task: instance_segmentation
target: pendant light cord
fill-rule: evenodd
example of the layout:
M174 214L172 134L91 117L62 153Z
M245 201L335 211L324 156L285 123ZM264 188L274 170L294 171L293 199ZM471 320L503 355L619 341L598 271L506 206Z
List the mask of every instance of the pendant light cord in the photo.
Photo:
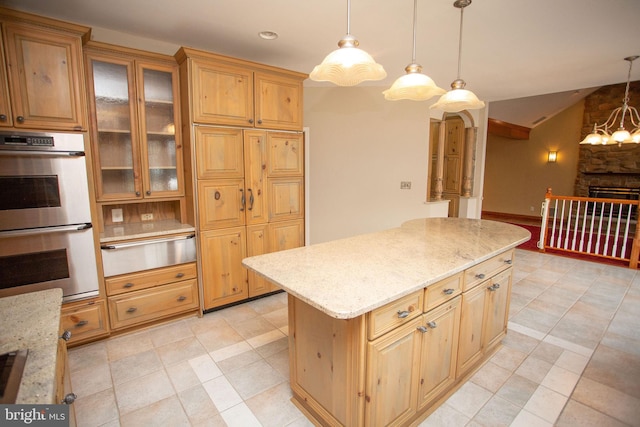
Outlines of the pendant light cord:
M459 38L459 42L458 63L458 70L457 79L460 79L461 73L461 55L462 47L463 25L463 20L464 6L460 8L461 13L460 16L460 23Z
M347 35L350 35L350 10L351 0L347 0Z
M416 38L417 18L417 0L414 0L414 9L413 30L413 43L412 60L412 64L416 64Z

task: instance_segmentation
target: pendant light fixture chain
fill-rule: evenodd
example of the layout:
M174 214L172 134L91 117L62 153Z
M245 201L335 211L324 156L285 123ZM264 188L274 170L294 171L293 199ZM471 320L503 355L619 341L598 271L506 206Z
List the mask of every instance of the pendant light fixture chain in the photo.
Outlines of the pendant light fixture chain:
M416 63L416 44L417 22L417 0L414 0L414 6L413 27L413 42L412 59L412 63Z
M461 54L462 50L463 28L463 18L464 8L471 4L472 0L456 0L454 3L454 7L459 8L461 13L460 14L459 38L458 62L458 66L457 79L461 79Z
M623 102L622 117L621 116L620 128L624 128L624 122L627 110L628 110L629 94L630 83L632 67L634 59L635 61L640 56L630 56L623 59L629 62L629 67L627 80Z
M351 34L350 29L350 14L351 4L351 0L347 0L347 35L349 35Z

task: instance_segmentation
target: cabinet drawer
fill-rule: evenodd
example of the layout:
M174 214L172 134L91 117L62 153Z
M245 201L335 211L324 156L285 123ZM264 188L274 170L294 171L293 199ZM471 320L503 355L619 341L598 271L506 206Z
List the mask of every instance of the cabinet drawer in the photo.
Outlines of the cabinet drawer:
M514 253L514 249L507 251L465 270L464 277L463 291L466 291L476 286L485 280L489 279L492 276L512 265Z
M197 281L194 279L163 286L125 294L109 298L109 303L111 326L114 329L125 327L198 308L198 294Z
M71 337L67 344L71 344L108 334L108 329L106 323L106 307L104 299L95 301L76 303L63 306L61 313L61 324L63 330L71 332Z
M374 310L367 314L368 332L368 339L372 340L417 317L422 314L424 292L420 291L406 296L384 306Z
M107 295L112 296L132 291L141 290L162 285L173 282L196 278L197 274L196 263L188 263L154 270L112 277L105 280Z
M455 275L428 286L425 290L425 305L424 310L425 312L436 307L446 301L455 297L461 293L462 289L463 276L462 272Z

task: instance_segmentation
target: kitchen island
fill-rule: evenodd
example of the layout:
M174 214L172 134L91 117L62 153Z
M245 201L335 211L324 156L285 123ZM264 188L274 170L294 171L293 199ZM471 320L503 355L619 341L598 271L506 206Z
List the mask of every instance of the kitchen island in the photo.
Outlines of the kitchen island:
M245 259L242 264L289 292L289 310L290 381L294 403L318 424L355 426L408 425L418 421L434 410L441 401L463 383L498 347L506 331L514 248L530 238L530 233L521 227L493 221L452 218L429 218L410 221L397 228Z

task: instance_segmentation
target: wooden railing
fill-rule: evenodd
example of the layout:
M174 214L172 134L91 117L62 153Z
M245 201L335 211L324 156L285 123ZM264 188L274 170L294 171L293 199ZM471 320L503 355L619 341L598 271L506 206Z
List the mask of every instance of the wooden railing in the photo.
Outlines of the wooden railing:
M638 227L638 213L640 205L640 201L615 199L560 196L552 195L551 188L548 188L542 208L542 220L540 237L538 248L543 251L547 249L587 255L628 262L630 268L638 269L640 254L640 227Z

